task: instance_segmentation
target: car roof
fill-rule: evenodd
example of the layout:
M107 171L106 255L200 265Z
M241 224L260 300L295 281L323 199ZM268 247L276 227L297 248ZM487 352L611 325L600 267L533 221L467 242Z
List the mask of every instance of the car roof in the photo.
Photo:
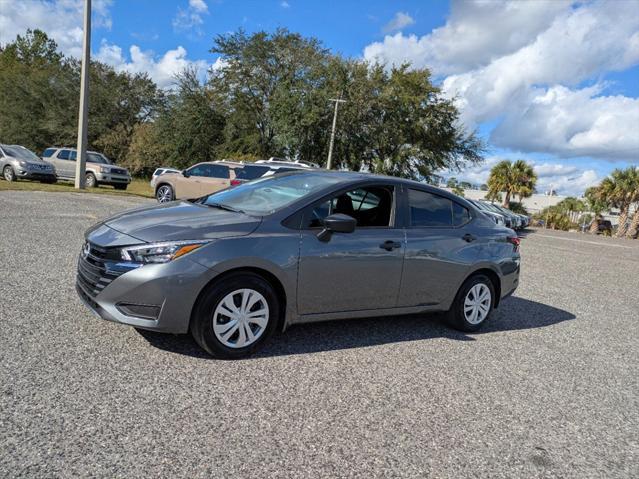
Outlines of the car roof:
M330 170L318 168L304 168L282 173L277 176L294 175L329 175L339 177L342 181L332 184L333 187L343 184L345 186L352 184L367 182L378 182L400 184L410 188L414 188L426 191L444 197L473 208L477 208L474 205L464 198L432 185L404 178L370 173L339 170Z

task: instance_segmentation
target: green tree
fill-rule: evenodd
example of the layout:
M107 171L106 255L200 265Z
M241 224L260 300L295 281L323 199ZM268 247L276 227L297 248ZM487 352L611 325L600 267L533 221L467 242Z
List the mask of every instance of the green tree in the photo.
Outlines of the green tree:
M594 214L594 220L590 226L590 233L595 234L598 232L598 222L601 218L602 213L610 208L610 205L606 198L603 197L600 192L599 187L591 187L586 190L584 196L587 202L587 209Z
M620 211L618 228L616 234L617 237L623 237L626 233L628 229L627 225L629 213L629 209L632 204L639 201L639 171L637 167L630 167L624 170L616 169L606 178L601 183L598 189L598 197Z
M323 164L326 159L333 111L330 99L340 96L347 102L340 106L333 161L337 168L361 170L426 180L438 169L448 168L455 170L464 165L480 162L483 145L473 133L468 134L458 126L458 112L452 101L443 98L431 81L430 72L425 69L410 69L407 65L391 68L358 60L345 59L326 51L318 40L305 38L280 28L272 34L261 32L249 35L242 31L217 37L211 51L222 56L221 67L212 72L208 85L213 96L226 113L225 142L221 151L251 153L264 157L282 155Z
M512 197L517 196L521 199L529 197L533 194L536 185L537 177L532 166L521 160L512 162L505 160L500 162L491 169L490 175L487 183L489 188L488 197L492 198L496 198L500 192L505 192L503 206L508 207Z

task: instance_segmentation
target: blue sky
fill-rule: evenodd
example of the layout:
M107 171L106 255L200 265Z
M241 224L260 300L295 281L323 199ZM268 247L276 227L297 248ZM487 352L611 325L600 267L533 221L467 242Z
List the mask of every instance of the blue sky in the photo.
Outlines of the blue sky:
M256 1L208 0L94 0L92 55L122 71L145 71L163 87L170 87L174 73L191 64L205 74L217 59L209 52L214 36L243 28L249 32L283 27L321 40L326 47L343 55L391 64L408 61L419 67L430 67L444 94L457 102L465 127L477 130L488 145L486 164L454 175L478 183L485 181L491 166L501 159L526 159L535 163L541 192L551 187L564 194L578 194L616 168L639 164L639 0L584 1L548 0L497 2L467 1L361 1L272 0ZM80 55L82 0L0 0L0 43L6 43L27 28L43 28L68 55Z

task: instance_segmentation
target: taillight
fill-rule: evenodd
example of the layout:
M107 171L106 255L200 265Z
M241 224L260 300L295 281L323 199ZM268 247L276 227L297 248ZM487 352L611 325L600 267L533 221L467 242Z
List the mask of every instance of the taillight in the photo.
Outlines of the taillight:
M518 252L520 243L520 238L515 236L516 237L507 237L507 241L510 243L514 246L514 252Z
M242 182L242 181L237 179L233 179L230 181L230 185L233 186L237 186L243 183Z

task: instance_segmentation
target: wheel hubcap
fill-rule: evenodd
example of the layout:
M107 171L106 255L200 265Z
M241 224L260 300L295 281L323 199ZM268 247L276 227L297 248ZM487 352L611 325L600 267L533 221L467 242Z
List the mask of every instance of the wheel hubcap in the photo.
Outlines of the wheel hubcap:
M158 191L158 193L157 198L159 202L167 202L171 201L171 192L170 188L166 187L161 187Z
M6 168L4 172L5 179L10 182L13 178L13 173L11 169L10 168Z
M85 180L86 185L91 187L94 186L95 180L93 176L91 175L87 175L86 178L86 182Z
M269 306L263 295L253 289L240 289L228 294L218 303L213 316L213 330L218 340L224 345L231 348L244 348L256 342L264 332L269 320Z
M464 311L465 319L471 324L479 324L487 317L491 306L491 292L487 285L481 283L473 286L467 293L464 303Z

